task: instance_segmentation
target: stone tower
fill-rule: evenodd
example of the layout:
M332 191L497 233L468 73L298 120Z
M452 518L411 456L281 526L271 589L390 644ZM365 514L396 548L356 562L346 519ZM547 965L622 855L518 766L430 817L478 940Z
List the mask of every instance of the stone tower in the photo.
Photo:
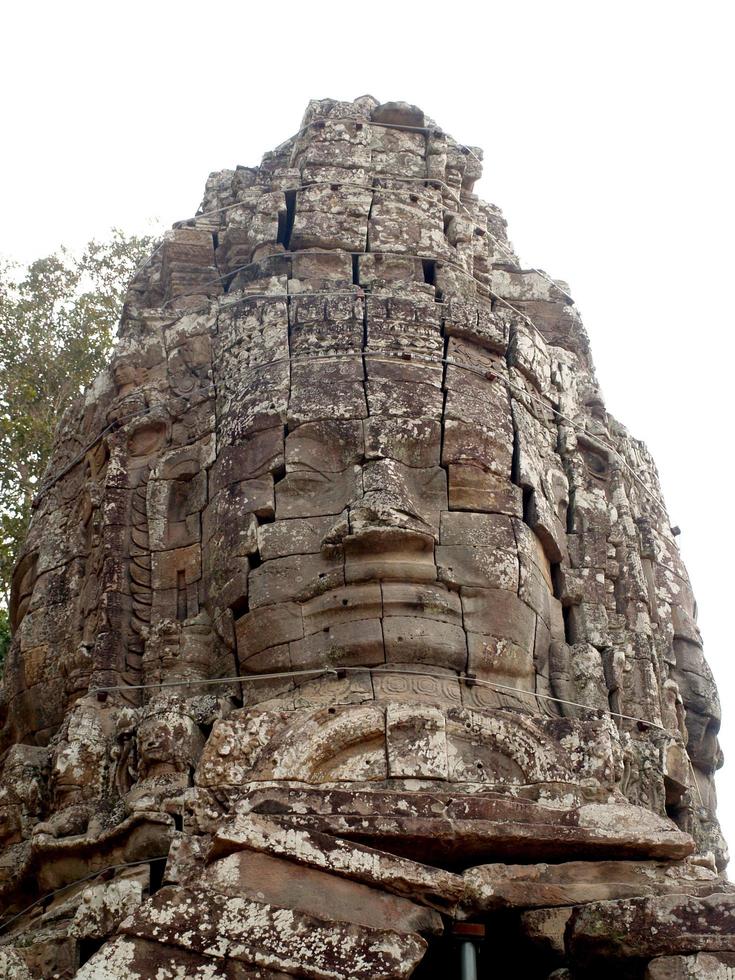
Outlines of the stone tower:
M585 333L566 285L518 264L500 212L474 195L482 151L456 143L415 106L364 99L311 102L298 132L254 167L212 173L198 215L175 226L131 284L111 364L63 420L15 576L12 604L14 637L5 675L0 721L1 975L16 978L379 978L508 977L731 977L735 968L735 896L721 874L727 856L715 816L714 773L719 764L717 695L701 649L694 602L647 450L605 412Z

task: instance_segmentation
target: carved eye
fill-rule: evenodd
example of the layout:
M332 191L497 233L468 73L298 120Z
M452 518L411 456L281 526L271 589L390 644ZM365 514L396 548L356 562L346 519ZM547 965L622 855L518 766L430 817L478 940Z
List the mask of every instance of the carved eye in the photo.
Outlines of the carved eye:
M609 460L605 453L597 449L587 445L581 445L580 450L588 472L594 477L601 480L605 480L609 477L610 469Z

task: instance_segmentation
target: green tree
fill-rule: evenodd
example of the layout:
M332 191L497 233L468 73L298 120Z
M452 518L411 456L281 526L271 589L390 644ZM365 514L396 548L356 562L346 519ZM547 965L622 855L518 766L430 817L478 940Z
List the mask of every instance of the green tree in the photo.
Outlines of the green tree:
M0 669L1 669L9 646L11 637L8 611L0 607Z
M24 268L7 263L0 267L0 607L7 607L12 569L27 526L32 498L48 459L57 422L74 397L89 384L107 360L130 277L152 249L152 238L129 236L114 228L108 241L90 241L80 256L63 249ZM7 617L0 618L0 655L7 645Z

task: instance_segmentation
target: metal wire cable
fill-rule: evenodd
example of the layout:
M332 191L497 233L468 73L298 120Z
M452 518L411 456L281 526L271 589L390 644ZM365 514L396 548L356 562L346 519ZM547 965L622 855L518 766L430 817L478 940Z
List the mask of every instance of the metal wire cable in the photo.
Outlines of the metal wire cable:
M444 680L455 680L462 685L487 687L497 692L519 695L529 699L539 699L586 710L596 715L607 714L613 719L626 720L661 731L668 735L673 734L661 724L623 713L610 711L584 703L500 684L460 673L455 676L437 671L392 669L388 667L368 667L346 666L282 672L257 675L251 674L208 679L135 685L121 685L101 687L89 690L91 694L138 689L158 689L176 687L185 687L234 682L247 682L319 675L339 676L348 673L368 673L372 676L393 673L399 676L416 676ZM167 859L163 856L107 866L58 888L40 897L28 906L8 919L0 922L0 931L3 931L42 902L87 881L92 880L107 872L120 870ZM688 752L687 757L701 805L704 805Z
M389 667L351 666L333 666L329 667L258 674L253 673L200 680L191 680L156 682L134 685L120 685L102 686L89 689L89 695L95 695L99 693L126 692L132 690L157 689L243 682L253 683L265 680L279 680L290 677L322 675L332 675L337 676L341 673L360 673L381 674L392 673L402 676L415 676L454 680L469 686L485 686L497 691L519 695L529 699L540 699L565 705L580 708L593 713L608 714L613 718L635 722L670 734L669 730L656 722L619 712L615 712L575 701L497 683L478 678L468 674L458 673L456 677L438 671L393 669Z
M9 918L0 921L0 931L2 931L34 908L48 899L69 890L75 886L94 879L110 871L115 871L152 863L156 861L166 861L168 856L161 856L116 864L105 867L73 881L41 896L28 906Z
M253 675L240 675L202 680L101 687L90 690L89 694L146 689L155 689L280 679L287 677L321 676L352 672L368 672L372 675L392 672L400 675L454 679L437 671L395 670L389 668L337 667ZM454 366L482 377L492 376L547 409L551 408L556 416L584 434L586 438L615 455L665 514L664 504L643 481L617 450L592 436L581 426L503 375L458 363L448 358L436 358L418 353L410 356L420 361ZM619 712L614 712L570 700L500 684L465 675L458 675L456 679L461 684L486 687L498 691L575 707L597 714L607 713L613 718L630 721L671 734L663 725ZM0 930L4 930L39 904L78 885L110 872L166 859L161 857L110 865L46 894L7 920L0 922ZM283 358L253 366L258 369L281 363L361 357L382 361L404 358L403 353L382 352L378 355L366 350L340 354ZM107 433L133 419L152 412L153 406L112 421L52 482L39 489L36 499L67 474ZM383 128L447 135L437 128L374 122L356 117L331 118L311 120L289 139L293 140L315 124L352 121ZM538 328L528 316L492 290L489 286L450 259L439 258L433 260L451 266L477 283L541 334ZM386 175L375 179L440 185L474 222L475 217L445 181L431 177L401 177ZM249 294L234 302L277 298L296 299L320 295L354 296L359 294L342 291L324 291L307 293ZM392 188L334 181L313 181L288 190L302 191L314 186L338 184L387 193L401 193ZM243 201L231 205L198 213L191 220L195 220L243 206ZM539 268L527 270L539 275L571 301L571 296L556 282ZM251 262L237 268L200 287L220 282L255 264ZM515 255L505 244L488 230L482 230L515 262ZM330 250L310 250L303 252L284 252L277 255L340 254ZM342 253L356 255L370 254L429 259L433 257L395 253L360 253ZM134 272L133 279L148 264L162 247L162 242ZM472 148L464 144L454 144L462 150L466 150L478 163L482 162ZM210 308L208 304L198 310L183 310L181 316ZM220 308L226 308L235 303L219 302ZM702 804L702 797L695 777L694 782ZM214 390L214 385L210 385L198 392ZM693 774L691 759L687 756ZM195 292L183 295L199 295Z
M135 685L118 685L94 688L89 691L89 695L119 691L198 686L202 684L237 683L254 683L265 680L280 680L287 677L322 676L330 675L339 678L340 674L369 672L370 676L391 673L401 676L415 676L446 680L455 680L462 685L486 687L497 692L515 695L523 698L540 700L578 708L596 715L607 714L612 720L629 721L641 726L658 730L671 737L673 733L661 724L636 716L588 705L581 702L492 682L471 675L459 673L455 676L437 671L392 669L387 666L376 667L337 666L306 670L299 670L262 674L249 674L210 679L203 681L196 680L175 682L164 682ZM704 803L691 758L686 751L687 762L700 803L703 808Z

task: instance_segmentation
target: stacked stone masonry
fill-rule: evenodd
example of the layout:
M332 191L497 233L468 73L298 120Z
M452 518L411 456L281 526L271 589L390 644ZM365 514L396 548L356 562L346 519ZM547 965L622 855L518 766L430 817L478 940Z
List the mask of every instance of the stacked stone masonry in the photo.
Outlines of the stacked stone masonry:
M363 99L310 102L299 132L255 166L213 173L197 216L175 225L130 286L111 363L62 421L13 582L13 633L0 706L0 976L23 978L419 978L459 976L459 932L486 933L476 946L481 976L701 978L735 977L735 894L722 873L728 858L714 812L720 706L696 625L696 607L648 453L604 408L584 330L566 285L519 266L500 211L474 195L482 153L455 142L415 106Z

